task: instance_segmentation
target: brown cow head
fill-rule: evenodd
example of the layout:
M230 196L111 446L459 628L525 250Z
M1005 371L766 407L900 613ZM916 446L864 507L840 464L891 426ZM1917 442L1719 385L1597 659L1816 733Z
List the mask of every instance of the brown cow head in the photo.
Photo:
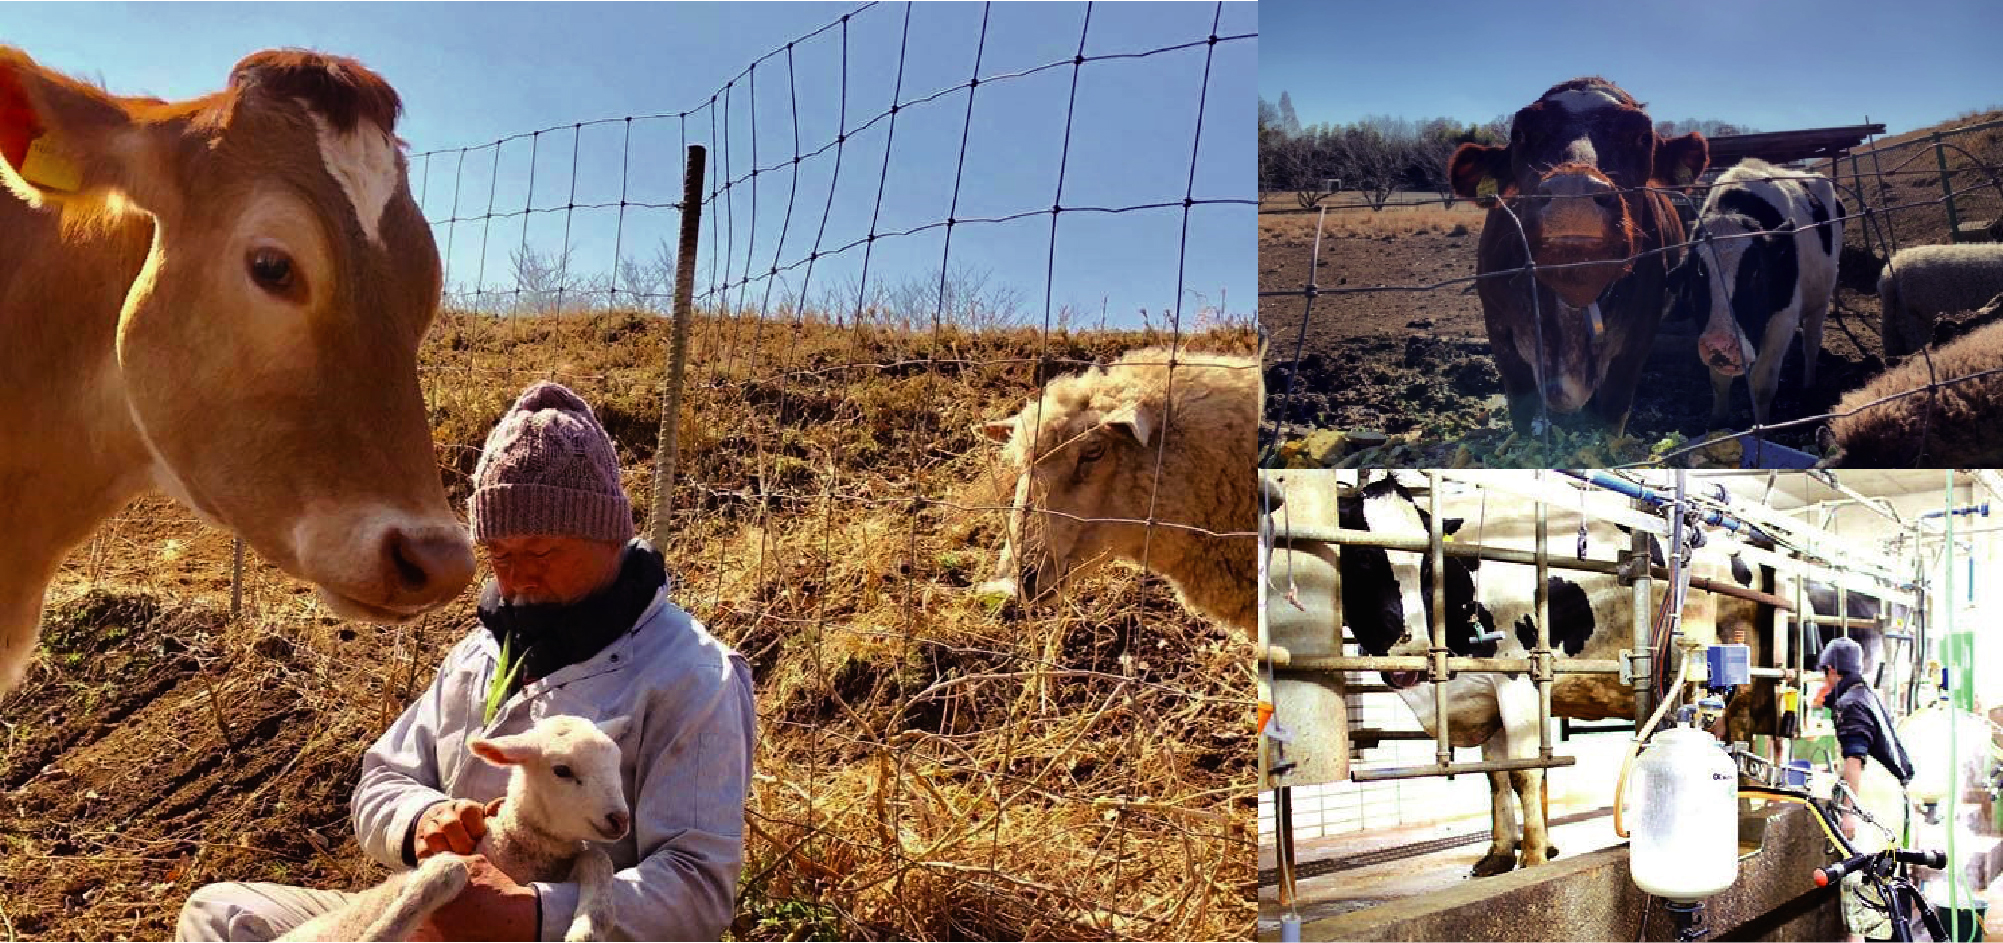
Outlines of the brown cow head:
M115 96L39 67L17 50L0 47L0 119L12 120L14 135L0 134L0 182L28 201L64 212L71 232L144 213L152 222L151 248L119 314L115 353L99 381L109 416L146 443L156 483L204 515L237 531L269 561L320 585L337 612L383 621L406 618L457 595L473 573L470 543L444 500L417 378L416 351L440 301L440 261L428 227L408 189L403 155L392 131L400 100L382 79L352 60L300 51L256 53L237 64L226 91L182 104ZM34 146L20 149L23 127Z
M1456 194L1493 206L1496 198L1504 199L1521 220L1537 266L1606 262L1611 264L1537 270L1537 277L1571 308L1583 309L1631 268L1626 261L1637 252L1637 217L1642 213L1641 186L1689 186L1708 165L1707 143L1695 132L1672 139L1659 138L1642 104L1606 80L1594 77L1561 82L1515 115L1508 146L1463 144L1451 158L1450 175Z

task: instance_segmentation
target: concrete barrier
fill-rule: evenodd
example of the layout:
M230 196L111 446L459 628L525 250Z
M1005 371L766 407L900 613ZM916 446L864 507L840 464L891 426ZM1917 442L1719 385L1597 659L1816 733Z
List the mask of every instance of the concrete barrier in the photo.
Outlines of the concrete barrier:
M1391 902L1307 923L1302 929L1303 940L1407 941L1412 940L1637 940L1647 897L1629 880L1627 847L1623 845L1489 878L1471 880L1449 891ZM1806 808L1781 805L1742 813L1740 875L1733 887L1705 902L1704 927L1706 940L1833 940L1845 936L1833 888L1815 888L1811 870L1834 859L1828 841ZM1659 900L1650 907L1646 940L1673 940L1674 923Z

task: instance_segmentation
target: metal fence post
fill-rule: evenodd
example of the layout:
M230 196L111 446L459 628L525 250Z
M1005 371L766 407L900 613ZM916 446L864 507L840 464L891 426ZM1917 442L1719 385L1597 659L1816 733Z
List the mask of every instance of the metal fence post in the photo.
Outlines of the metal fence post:
M241 619L243 563L244 546L241 537L234 537L233 542L233 558L231 588L231 619L235 621Z
M673 300L673 323L662 417L657 445L650 536L656 548L664 548L668 532L668 519L673 507L672 488L678 452L678 441L689 323L692 316L693 286L702 204L702 183L705 175L706 149L701 145L689 145L688 150Z
M1948 230L1951 242L1960 242L1958 219L1954 196L1944 155L1941 132L1936 131L1931 135L1937 160L1946 209Z

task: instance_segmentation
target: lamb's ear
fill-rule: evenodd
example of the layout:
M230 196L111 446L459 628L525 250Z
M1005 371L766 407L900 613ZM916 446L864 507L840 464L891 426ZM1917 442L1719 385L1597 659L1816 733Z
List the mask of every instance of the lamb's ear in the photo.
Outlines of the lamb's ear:
M1142 446L1150 445L1158 423L1155 409L1146 404L1136 404L1122 407L1104 416L1102 422L1105 426L1127 434Z
M476 755L490 763L497 765L519 765L541 756L540 741L526 733L492 738L479 738L469 741L468 748Z
M1013 436L1015 429L1015 423L1013 419L984 422L979 428L983 435L999 443L1006 444Z
M598 722L597 727L605 736L615 741L621 739L631 726L631 716L621 716Z

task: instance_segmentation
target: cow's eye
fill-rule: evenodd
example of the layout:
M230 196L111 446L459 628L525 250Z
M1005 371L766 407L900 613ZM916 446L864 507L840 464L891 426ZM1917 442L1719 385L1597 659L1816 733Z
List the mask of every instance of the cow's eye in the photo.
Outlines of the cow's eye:
M1102 441L1093 441L1086 445L1082 451L1080 460L1081 464L1095 461L1102 457L1106 450L1106 443Z
M560 764L552 767L552 773L559 778L568 780L575 779L574 772L570 766Z
M293 292L297 283L296 266L292 258L281 250L267 247L252 250L247 256L246 263L250 277L260 287L275 294L289 294Z

